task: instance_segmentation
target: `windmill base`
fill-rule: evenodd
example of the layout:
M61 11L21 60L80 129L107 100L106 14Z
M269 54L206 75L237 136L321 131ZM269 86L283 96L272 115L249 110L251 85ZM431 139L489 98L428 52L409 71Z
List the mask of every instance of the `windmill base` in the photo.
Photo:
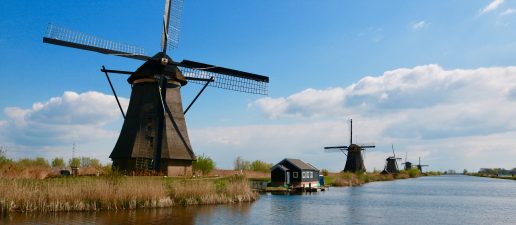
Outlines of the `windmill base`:
M192 164L192 160L167 159L162 159L160 166L160 172L165 174L168 176L193 176ZM152 165L150 159L146 162L140 162L139 159L132 158L130 159L113 159L113 168L118 168L121 172L126 173L139 172L152 170Z

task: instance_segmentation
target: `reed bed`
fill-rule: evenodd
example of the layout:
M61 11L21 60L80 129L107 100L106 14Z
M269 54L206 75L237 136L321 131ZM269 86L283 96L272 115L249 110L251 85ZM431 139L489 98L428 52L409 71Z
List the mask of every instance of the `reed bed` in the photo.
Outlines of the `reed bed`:
M332 178L333 179L329 179L329 184L336 186L358 186L368 182L385 181L390 181L396 179L404 179L409 178L409 175L402 173L394 175L392 174L382 174L377 172L369 173L359 173L341 172L343 173L334 174Z
M233 203L250 202L256 200L258 197L258 193L251 190L248 180L242 176L233 176L228 178L206 180L173 180L168 183L169 189L170 190L169 195L174 203L182 205L205 204L220 204Z
M0 177L5 178L14 178L37 179L43 179L47 177L48 175L52 173L52 169L50 167L46 166L25 166L14 164L3 164L5 165L0 165Z
M43 212L72 211L121 210L125 209L169 207L179 204L183 205L200 204L217 204L254 201L259 195L251 190L245 178L235 177L209 180L175 179L159 177L136 177L114 176L102 176L100 177L78 177L54 178L41 180L33 179L12 179L0 178L0 208L3 212L16 211L26 212L35 211Z

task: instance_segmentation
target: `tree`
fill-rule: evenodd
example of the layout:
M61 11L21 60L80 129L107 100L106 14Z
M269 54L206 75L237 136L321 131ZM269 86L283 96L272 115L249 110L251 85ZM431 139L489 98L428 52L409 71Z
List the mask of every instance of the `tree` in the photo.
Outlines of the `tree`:
M248 161L243 159L243 158L239 156L235 159L234 166L234 170L249 170L250 168L250 162Z
M8 158L7 159L6 153L7 151L5 147L4 146L0 146L0 165L9 164L13 163L12 162L12 160Z
M329 172L327 169L323 169L322 171L322 175L324 176L328 176Z
M204 155L197 157L197 160L193 162L192 167L193 171L196 172L198 171L202 173L202 175L206 175L210 173L215 167L215 162L209 157Z
M464 169L463 172L464 175L468 174L468 170L466 169Z
M251 163L250 162L249 169L251 170L261 172L269 172L272 165L271 163L267 163L259 160L256 160Z
M87 157L81 157L80 159L80 163L81 167L94 167L98 168L102 166L101 165L98 159Z
M81 165L81 161L80 158L74 157L76 158L72 158L68 161L70 162L68 163L70 167L79 167Z
M57 168L61 168L65 167L65 163L63 158L57 157L53 159L51 163L52 167Z

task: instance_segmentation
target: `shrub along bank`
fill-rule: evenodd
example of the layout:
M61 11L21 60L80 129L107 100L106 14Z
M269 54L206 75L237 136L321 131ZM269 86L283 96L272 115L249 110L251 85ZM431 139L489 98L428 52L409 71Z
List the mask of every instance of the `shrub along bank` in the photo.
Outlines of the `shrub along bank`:
M397 179L401 179L414 178L421 176L434 175L438 175L440 174L435 172L422 174L418 169L411 169L409 170L403 170L396 174L382 174L377 171L373 172L357 173L346 172L336 173L328 173L328 176L325 176L325 184L335 186L358 186L366 183L378 181L389 181Z

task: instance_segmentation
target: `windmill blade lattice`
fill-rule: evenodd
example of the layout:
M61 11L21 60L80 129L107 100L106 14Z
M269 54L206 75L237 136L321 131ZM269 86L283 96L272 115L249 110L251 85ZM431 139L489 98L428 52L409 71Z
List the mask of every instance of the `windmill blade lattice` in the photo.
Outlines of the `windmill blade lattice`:
M121 56L141 60L146 60L150 57L145 56L144 48L126 44L111 41L80 32L74 31L66 28L60 27L50 23L47 28L43 41L43 42L58 45L75 48L97 52L105 54Z
M173 48L177 48L179 44L179 36L181 28L181 24L183 7L183 0L171 0L170 17L169 25L168 30L168 42L167 46L169 49Z
M214 81L210 82L208 86L220 88L230 90L248 93L256 94L267 95L268 91L268 79L252 79L248 77L241 76L237 73L233 74L226 74L208 71L206 70L190 68L179 66L179 68L183 74L190 82L204 85L209 78L214 77Z
M325 147L324 150L326 152L341 152L348 149L346 148L348 147L343 148L337 147Z

